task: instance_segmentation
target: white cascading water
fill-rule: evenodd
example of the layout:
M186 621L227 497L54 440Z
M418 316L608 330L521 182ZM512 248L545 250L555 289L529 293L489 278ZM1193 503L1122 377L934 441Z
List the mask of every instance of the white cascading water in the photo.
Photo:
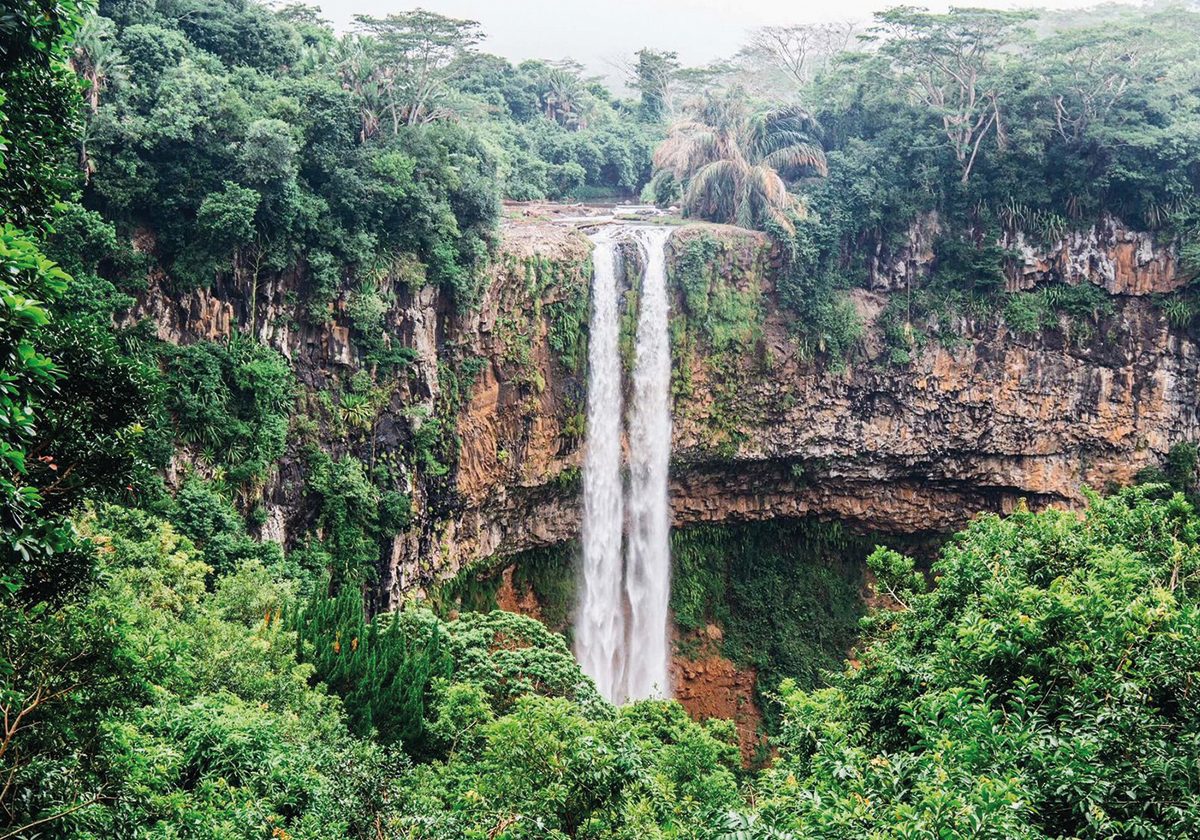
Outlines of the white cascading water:
M668 472L671 444L670 376L671 366L665 262L665 246L671 232L669 228L636 228L647 264L642 282L636 343L636 361L633 376L633 399L629 420L630 475L628 505L628 540L625 588L630 607L625 696L632 699L668 696L668 607L670 582Z
M606 230L595 236L592 321L590 327L586 449L584 467L582 598L576 621L576 653L584 672L594 679L601 694L613 702L669 695L668 667L669 531L668 472L671 434L668 305L665 271L665 245L671 230L667 228L632 227ZM630 476L627 505L622 504L620 439L622 414L617 267L619 239L630 236L637 240L647 265L641 284L632 402L629 415ZM623 506L628 512L628 537L624 564L622 560Z
M583 474L584 499L582 521L583 564L582 596L576 619L576 655L584 672L594 679L603 697L614 700L622 694L625 632L625 612L622 600L622 529L621 432L622 401L617 268L617 241L611 230L606 229L594 237L592 303L588 352L587 437Z

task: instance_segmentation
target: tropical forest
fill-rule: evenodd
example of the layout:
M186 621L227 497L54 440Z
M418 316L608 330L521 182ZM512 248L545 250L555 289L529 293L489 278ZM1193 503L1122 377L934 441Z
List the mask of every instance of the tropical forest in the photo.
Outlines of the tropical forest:
M0 840L1200 840L1200 6L1194 1L1017 0L977 7L674 0L343 1L318 5L254 0L0 0Z

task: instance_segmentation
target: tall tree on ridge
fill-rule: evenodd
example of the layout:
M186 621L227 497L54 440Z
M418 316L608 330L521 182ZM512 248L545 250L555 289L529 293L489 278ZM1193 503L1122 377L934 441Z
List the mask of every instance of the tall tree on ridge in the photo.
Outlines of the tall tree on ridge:
M482 39L481 29L476 21L449 18L420 8L380 18L358 14L355 19L358 28L375 39L373 46L379 62L378 72L386 95L394 131L403 124L414 125L430 121L440 116L436 103L450 81L462 72L474 48Z
M670 111L670 86L680 68L677 53L669 51L658 51L647 48L643 48L636 53L637 61L632 73L631 86L640 92L641 100L639 108L641 118L649 122L660 122Z
M956 8L942 15L908 7L898 7L875 15L879 24L871 30L881 43L881 52L892 60L912 98L929 108L940 120L942 129L961 168L961 183L967 183L984 139L991 134L1001 150L1006 146L1006 131L1002 116L999 70L1003 47L1017 38L1024 23L1036 17L1032 12Z

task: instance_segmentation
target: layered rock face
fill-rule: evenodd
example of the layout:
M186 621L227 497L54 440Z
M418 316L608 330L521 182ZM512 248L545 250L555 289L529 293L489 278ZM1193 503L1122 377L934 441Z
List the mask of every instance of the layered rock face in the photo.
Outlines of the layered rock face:
M874 256L869 287L851 294L867 329L861 349L839 367L805 355L793 337L793 318L776 301L777 261L767 237L739 229L705 225L684 225L671 240L677 378L671 488L674 524L803 515L837 518L877 531L909 533L951 530L979 511L1008 511L1025 498L1030 505L1079 505L1085 488L1128 482L1140 468L1158 463L1173 444L1200 436L1197 412L1200 349L1194 336L1171 328L1150 296L1179 287L1174 250L1110 221L1041 250L1019 240L1007 244L1020 256L1007 267L1009 289L1029 289L1048 282L1093 283L1111 295L1112 313L1085 324L1063 323L1031 336L1012 332L998 316L954 323L955 346L929 344L898 365L890 358L878 321L888 304L927 276L931 260L929 220L896 254ZM380 605L390 604L474 562L576 536L585 380L573 318L585 318L590 246L582 231L550 221L510 220L480 306L459 314L436 289L397 290L386 328L393 344L413 348L418 359L397 385L391 408L377 430L378 446L401 449L413 429L414 406L452 406L461 447L441 498L413 474L415 526L395 539L383 569ZM352 331L338 310L323 327L297 327L291 301L305 280L297 273L259 287L252 331L294 360L301 382L317 389L360 365ZM697 236L715 241L709 267L750 310L757 325L743 352L717 356L686 320L687 304L680 258ZM151 317L163 338L179 342L228 336L236 324L250 329L248 295L228 285L176 296L154 281L131 317ZM274 539L293 540L306 525L300 460L293 456L265 492ZM447 371L463 394L447 403Z
M916 356L909 367L894 369L880 355L855 361L840 372L818 369L795 358L786 339L786 325L774 315L768 323L768 339L777 361L771 371L747 380L749 389L738 396L742 416L752 418L745 441L731 460L717 460L705 453L703 425L709 407L702 403L679 424L677 447L683 467L676 472L675 512L679 522L746 516L818 514L846 519L878 530L898 532L951 529L979 510L1008 511L1023 497L1033 505L1078 503L1084 487L1129 482L1140 468L1157 462L1173 443L1194 438L1197 431L1197 347L1192 340L1173 335L1148 300L1121 300L1094 340L1078 346L1060 331L1026 339L989 325L963 324L965 340L959 348L931 347ZM867 293L856 297L867 314L878 308L879 301Z
M1009 512L1022 500L1032 506L1080 505L1086 489L1130 482L1142 467L1157 465L1172 445L1200 435L1198 412L1200 348L1193 337L1172 329L1150 296L1179 288L1173 251L1110 221L1040 252L1026 248L1006 269L1010 289L1031 289L1044 282L1093 283L1111 294L1112 313L1082 324L1067 321L1031 336L1011 331L999 317L960 320L952 326L959 339L953 348L930 343L903 365L892 364L877 321L890 300L926 271L932 256L912 250L891 267L903 277L876 275L875 289L854 290L851 297L867 328L861 350L839 368L805 356L791 336L793 317L779 307L775 292L775 261L766 237L731 228L692 224L678 231L671 246L677 257L697 235L720 243L717 270L760 306L763 324L752 351L716 364L702 344L674 361L689 372L689 388L676 390L671 502L675 524L811 515L844 520L870 530L895 533L947 532L981 511ZM579 465L577 454L508 462L502 472L489 464L488 447L466 443L471 435L495 422L494 387L476 395L466 408L460 426L466 445L459 476L468 478L471 505L457 532L480 535L460 561L571 539L578 529L577 499L553 483L552 475ZM684 308L679 278L675 278L676 305Z

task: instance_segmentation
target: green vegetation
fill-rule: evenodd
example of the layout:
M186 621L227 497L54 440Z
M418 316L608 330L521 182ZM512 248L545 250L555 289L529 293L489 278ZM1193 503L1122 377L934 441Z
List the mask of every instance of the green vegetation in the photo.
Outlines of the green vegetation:
M787 678L808 689L823 684L823 674L836 667L853 645L864 608L862 570L873 543L836 525L806 519L729 525L693 526L673 531L671 545L673 564L671 608L676 626L686 634L716 623L723 631L722 653L741 666L755 668L759 675L760 703L773 727L777 722L775 703L770 699L782 679ZM503 559L512 569L511 583L519 599L527 592L533 594L542 624L570 638L570 615L576 599L578 543L529 550ZM471 569L440 585L431 600L441 618L463 611L495 610L502 576L494 569ZM690 649L692 639L683 639L680 650Z
M589 314L588 284L591 272L589 264L572 270L568 268L559 283L563 287L562 298L547 304L542 308L549 325L547 342L566 371L575 374L582 373L587 354L587 329ZM542 300L540 294L533 299Z
M1200 152L1193 129L1200 112L1192 80L1200 60L1192 46L1200 35L1200 16L1182 5L1165 5L1146 12L1115 7L1091 10L1084 16L962 9L940 14L902 6L879 14L867 31L822 24L764 30L729 71L714 69L705 85L711 92L677 123L656 159L659 168L648 192L662 203L682 200L687 214L768 229L784 246L786 264L778 285L782 301L794 309L801 346L838 361L854 348L861 329L841 290L863 286L904 252L914 226L941 233L933 244L933 274L922 305L906 306L889 341L899 361L911 350L913 331L952 333L952 315L985 311L1024 333L1058 326L1047 301L1005 295L1001 270L1007 256L997 243L1021 234L1030 242L1048 244L1111 213L1129 225L1180 243L1185 266L1200 237L1200 181L1193 163ZM1190 323L1195 309L1190 291L1168 310L1175 323ZM788 119L772 144L761 140L778 114Z
M953 836L969 825L972 836L1002 838L1190 837L1200 830L1194 767L1200 748L1196 674L1200 668L1200 552L1195 511L1180 495L1157 501L1153 492L1134 490L1093 502L1083 521L1069 511L980 518L946 547L933 569L938 585L928 593L892 552L878 551L873 562L904 608L876 616L858 658L862 664L836 677L830 687L809 693L784 685L780 762L766 774L758 788L760 811L772 826L805 837Z
M1088 511L980 517L944 548L930 584L901 553L881 547L868 560L892 608L867 616L857 643L860 539L812 522L676 532L674 609L685 630L721 623L726 655L756 667L777 733L773 766L744 771L729 721L695 722L673 701L609 706L575 664L566 637L529 618L493 611L495 585L470 576L427 609L378 612L376 584L389 539L407 529L423 551L448 551L456 512L457 417L485 360L444 329L478 303L501 198L636 191L649 179L649 152L689 78L670 53L641 50L631 75L639 97L623 103L572 65L510 64L477 52L477 26L421 11L364 19L340 37L303 5L273 11L250 0L102 0L97 14L72 0L33 0L0 9L0 820L0 837L436 840L827 838L1170 838L1200 836L1200 526L1195 445L1178 443L1144 485L1093 501ZM1052 19L1028 37L1025 15L962 10L939 16L902 8L879 16L876 48L793 64L796 103L718 101L709 121L677 132L664 152L675 164L652 188L687 200L688 211L768 226L784 246L780 292L811 352L845 356L857 324L841 293L900 250L915 219L941 218L931 281L888 314L897 355L933 336L957 310L999 313L1023 336L1065 322L1080 331L1105 314L1106 301L1090 286L1003 293L1000 232L1048 240L1107 211L1181 243L1181 266L1192 272L1196 254L1195 13L1161 7L1136 20L1109 9L1085 30ZM718 247L697 236L676 268L686 304L674 340L736 360L760 343L762 310L755 289L710 268ZM527 269L529 310L500 312L520 387L536 392L531 337L543 322L562 369L578 374L586 351L584 267L534 262ZM359 354L351 371L299 367L263 343L266 293L300 277L289 329L345 317ZM160 291L228 291L243 331L178 347L159 340L179 323L135 324L126 314L149 277ZM446 291L436 381L412 375L413 350L389 329L392 301L429 283ZM521 557L513 586L534 591L551 626L565 626L573 596L572 546ZM566 399L564 445L583 437L579 400ZM1190 323L1191 289L1163 305L1175 324ZM277 493L305 499L282 536ZM732 409L718 422L731 447L742 432ZM972 69L973 90L945 71L947 60ZM563 471L559 491L573 491L579 473ZM857 661L834 672L851 645Z
M380 553L379 540L383 535L380 530L380 516L385 510L379 489L368 477L364 464L351 454L336 460L321 450L311 452L305 492L317 505L315 524L322 536L307 545L308 565L315 569L325 568L332 572L337 583L345 581L361 582L375 579Z
M466 613L448 624L418 610L365 622L358 593L314 598L296 614L293 584L251 559L206 587L209 569L190 540L144 512L108 506L82 516L78 527L102 557L104 583L82 600L53 609L54 633L8 621L5 650L21 682L6 684L6 702L41 685L46 704L31 710L38 734L19 733L7 767L34 797L5 803L18 820L47 819L54 837L131 836L135 826L163 831L185 824L242 836L374 837L382 825L386 836L474 836L504 824L503 836L621 836L650 829L671 837L725 837L727 826L748 825L794 837L862 837L955 829L966 819L987 837L1190 836L1198 802L1188 769L1198 758L1195 676L1200 670L1200 611L1194 587L1200 572L1200 521L1186 501L1151 487L1095 501L1085 519L1059 512L982 518L944 549L931 593L903 555L880 549L870 562L900 608L873 616L857 664L812 693L784 682L778 759L771 768L743 778L728 723L693 724L675 703L641 703L616 711L602 702L576 666L563 639L531 619L504 613ZM719 541L740 541L749 565L773 545L747 530L740 537L683 531L675 547L693 570L680 570L684 592L720 591L720 572L704 566ZM820 625L767 569L762 588L735 572L726 586L771 594L774 610ZM827 528L799 525L794 539L841 552L845 540ZM701 599L684 597L681 613L702 622ZM344 698L330 698L319 679Z
M776 706L768 700L784 677L809 690L823 683L823 673L836 667L853 645L863 610L861 570L871 543L833 524L799 520L722 526L695 526L675 531L672 536L673 569L671 606L677 624L683 631L700 630L708 623L716 623L723 631L722 653L735 662L758 670L759 706L769 714L768 724L776 725Z
M683 188L682 201L685 212L710 220L757 228L771 221L786 227L791 225L789 214L803 209L788 189L785 179L794 180L808 174L826 175L825 153L814 140L816 127L808 113L798 107L748 114L743 97L733 94L705 99L694 122L678 122L672 126L670 136L655 152L655 165Z
M361 594L356 588L345 587L335 599L317 592L295 621L299 659L312 662L314 677L343 699L350 729L361 738L373 735L383 744L406 744L411 753L423 747L426 698L432 679L449 676L452 665L439 625L415 613L405 613L381 627L380 617L366 618Z
M693 392L694 359L699 356L707 368L712 404L706 419L712 446L723 455L732 455L744 437L745 413L742 405L747 394L746 377L762 373L769 363L762 346L765 315L760 282L759 248L757 243L733 244L702 230L679 236L670 279L682 292L682 306L672 311L670 323L673 359L672 388L675 397L689 397Z
M245 520L220 484L206 481L194 475L185 480L174 497L159 505L177 531L192 541L201 560L211 569L214 576L231 574L244 564L253 561L272 571L288 574L283 568L284 560L282 549L276 542L254 540L247 532Z
M760 288L752 272L748 277L739 276L739 270L746 268L737 262L738 256L730 244L703 232L685 240L682 251L673 264L673 280L683 291L683 314L686 326L696 328L711 353L717 355L730 354L751 355L762 336L763 313ZM751 250L750 258L758 256Z
M518 597L529 591L533 594L540 612L539 618L546 627L571 639L570 615L575 603L579 546L576 540L557 545L527 550L503 559L504 566L512 568L511 583ZM446 618L461 611L486 612L497 609L497 595L502 582L501 571L489 566L465 570L449 580L439 584L429 598L430 604L439 617Z
M576 585L579 574L577 560L580 550L577 542L572 541L560 545L526 551L514 557L513 584L519 593L527 587L534 595L540 608L542 621L550 628L571 638L570 616L576 600Z
M285 451L289 417L293 409L294 377L285 359L276 351L240 336L223 345L207 342L164 349L166 403L173 416L179 438L203 451L208 462L222 466L228 480L234 485L263 480Z
M1173 492L1182 493L1194 507L1200 502L1200 450L1194 442L1180 442L1170 448L1160 468L1146 468L1138 472L1137 481L1143 484L1165 485Z
M1061 317L1067 319L1068 324L1078 327L1081 333L1076 338L1089 338L1094 331L1089 331L1088 326L1104 315L1113 314L1113 305L1111 299L1103 289L1091 284L1070 285L1056 284L1043 286L1032 292L1009 294L1005 302L1004 322L1017 333L1035 334L1057 325Z
M249 290L250 322L257 323L257 293L269 278L297 265L306 265L313 282L304 308L312 320L325 321L332 300L343 294L364 353L380 350L382 313L394 281L409 285L436 284L450 290L463 308L477 302L502 197L529 199L565 196L578 189L629 195L649 179L650 153L660 129L573 65L526 62L519 67L475 49L482 36L476 24L419 11L356 19L353 33L338 36L308 8L293 7L277 12L241 0L208 6L166 1L146 4L102 3L74 43L69 62L86 84L88 103L61 123L72 143L75 113L86 123L79 158L88 182L82 202L105 216L123 237L148 227L155 236L147 254L178 288L205 286L224 276Z

